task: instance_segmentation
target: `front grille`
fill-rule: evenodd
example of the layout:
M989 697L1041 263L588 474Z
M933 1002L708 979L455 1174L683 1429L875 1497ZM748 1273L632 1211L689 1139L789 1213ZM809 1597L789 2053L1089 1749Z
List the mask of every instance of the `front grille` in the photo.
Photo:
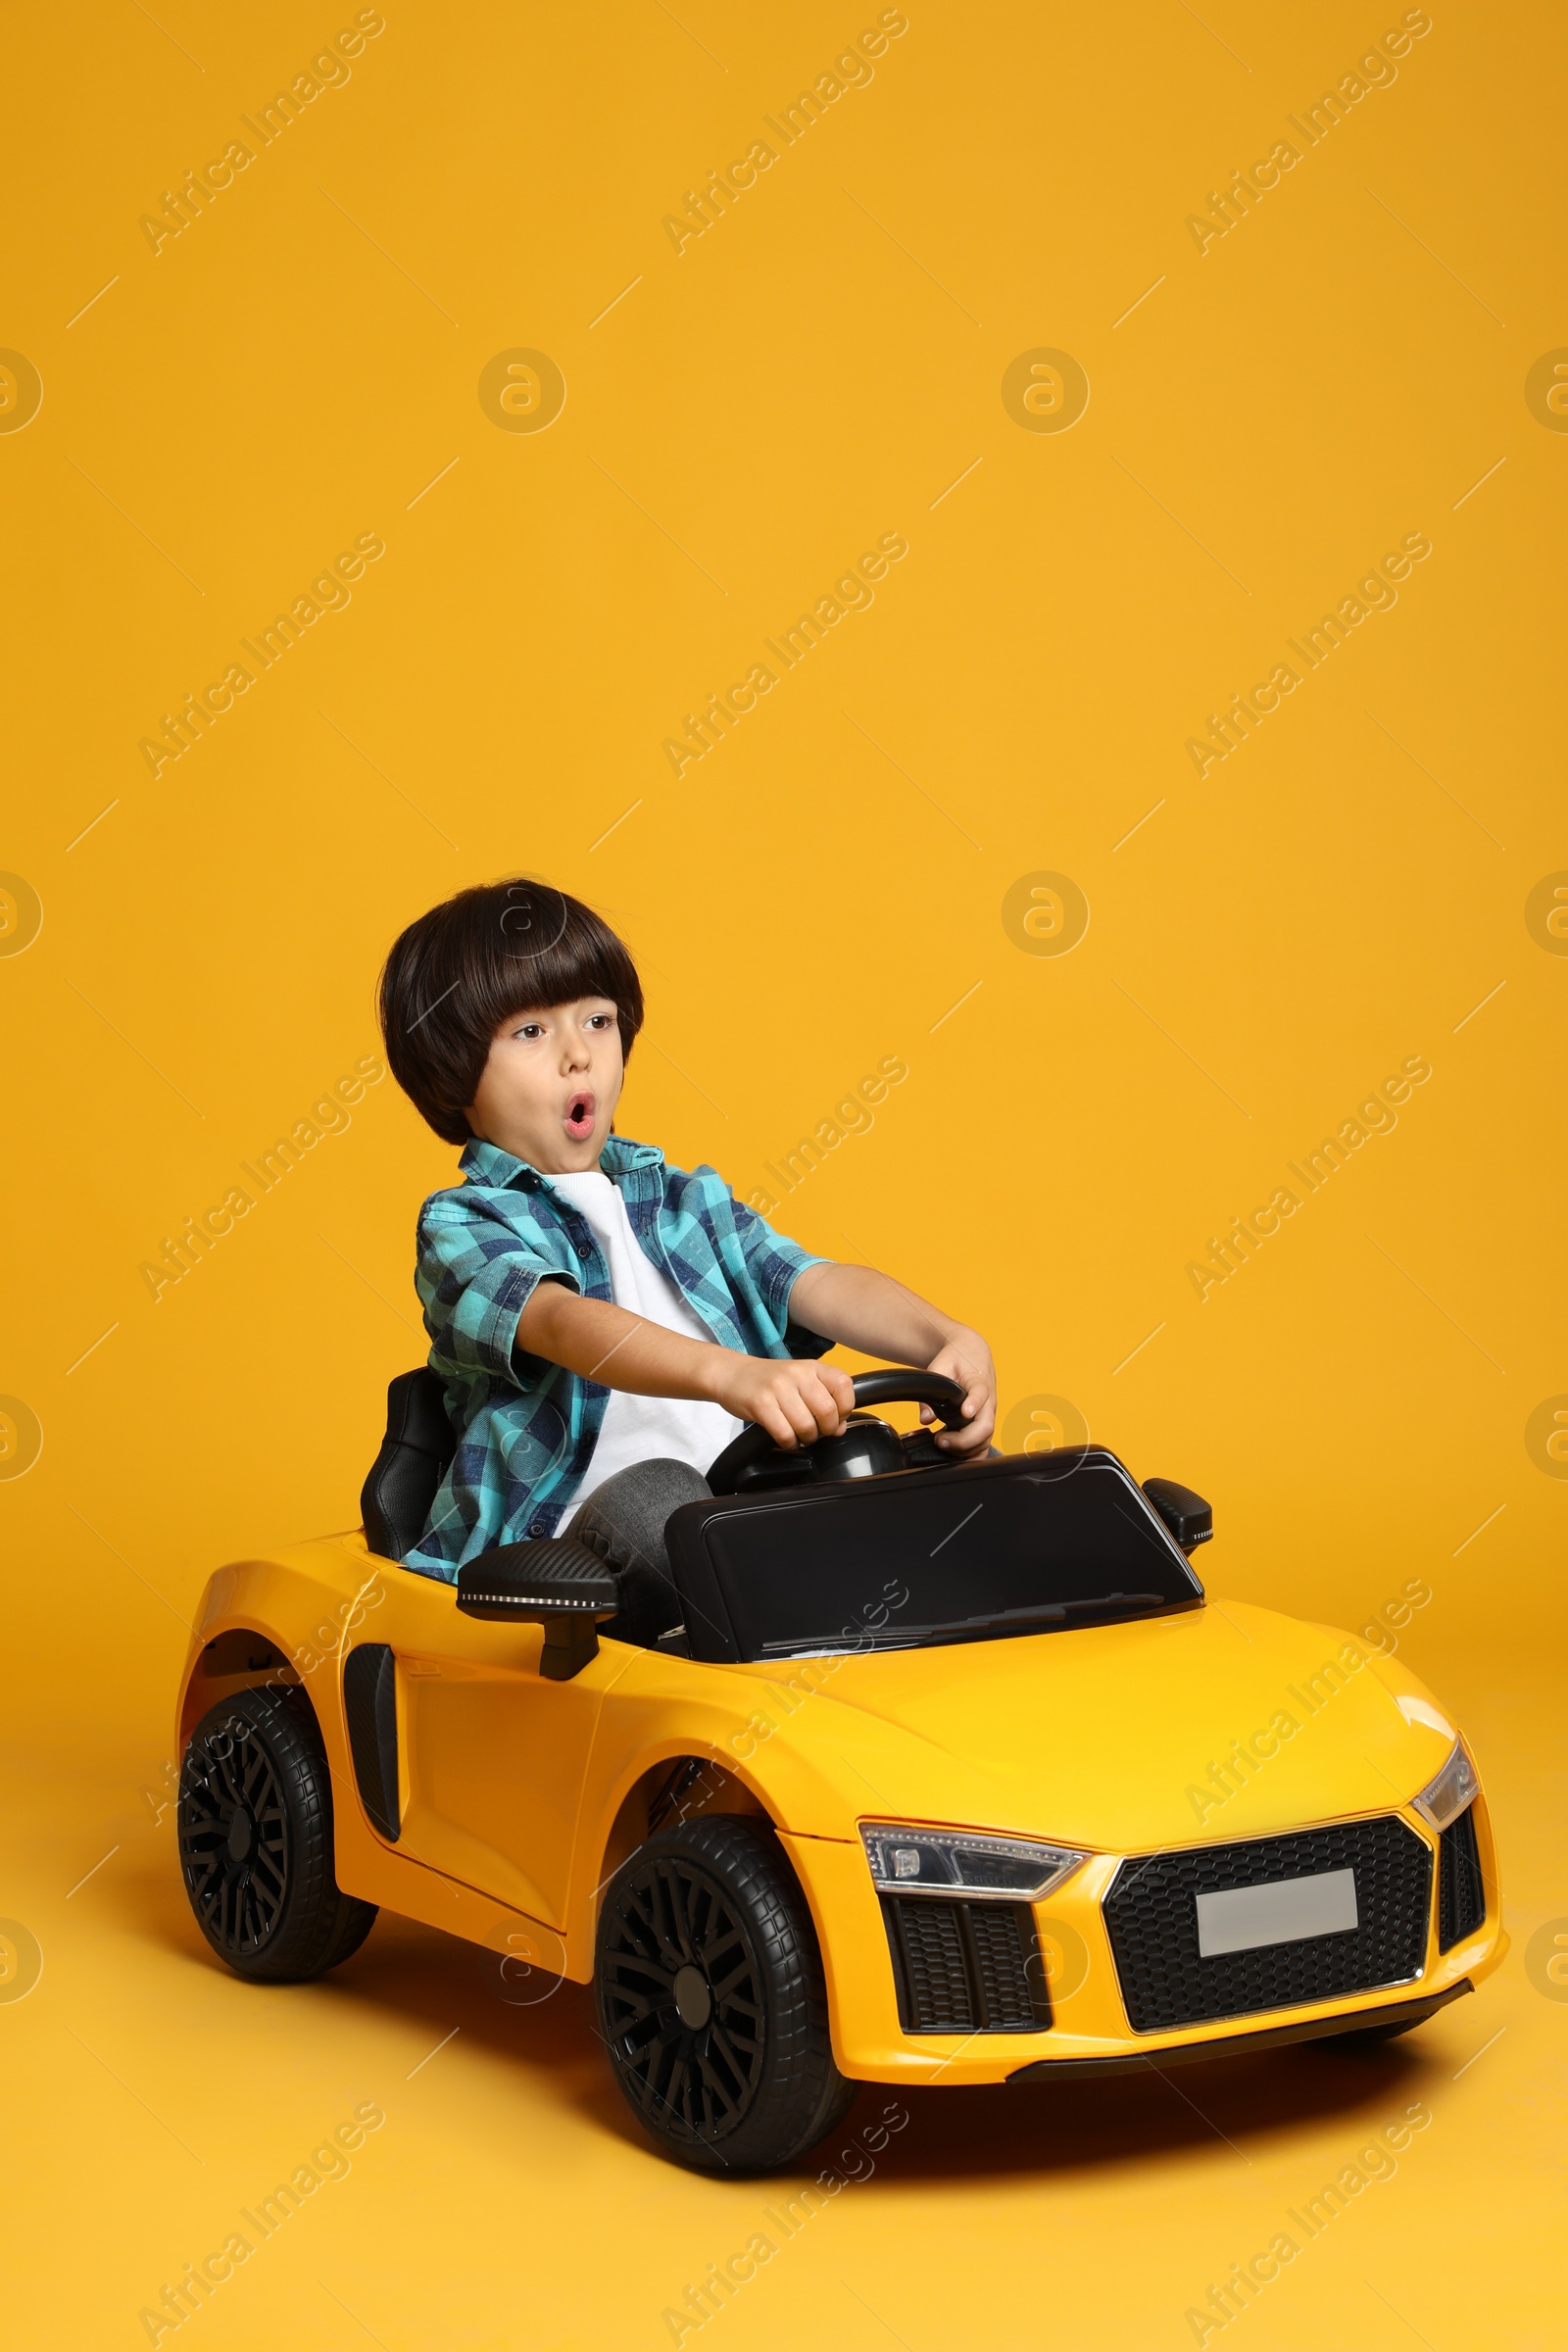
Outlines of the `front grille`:
M1439 1856L1439 1947L1444 1953L1483 1925L1487 1907L1472 1805L1441 1834Z
M1141 2033L1320 2001L1418 1978L1424 1966L1431 1895L1432 1850L1425 1841L1397 1818L1387 1817L1225 1845L1176 1850L1122 1864L1102 1908L1129 2022ZM1196 1898L1200 1893L1256 1886L1349 1868L1355 1875L1358 1929L1203 1958L1199 1952Z
M1031 1908L1026 1904L968 1902L944 1897L887 1896L881 1897L898 1993L901 2025L908 2033L1034 2032L1052 2024L1050 2000Z

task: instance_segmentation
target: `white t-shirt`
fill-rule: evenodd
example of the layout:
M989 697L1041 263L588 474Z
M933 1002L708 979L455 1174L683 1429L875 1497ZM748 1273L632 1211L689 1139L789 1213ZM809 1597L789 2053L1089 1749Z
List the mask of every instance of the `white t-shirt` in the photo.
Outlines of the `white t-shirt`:
M745 1424L713 1402L646 1396L612 1388L594 1453L572 1498L573 1507L614 1472L636 1461L675 1457L705 1473L718 1454ZM688 1338L711 1344L714 1336L697 1317L673 1284L648 1256L634 1233L621 1190L600 1170L549 1175L545 1181L587 1220L607 1258L613 1303Z

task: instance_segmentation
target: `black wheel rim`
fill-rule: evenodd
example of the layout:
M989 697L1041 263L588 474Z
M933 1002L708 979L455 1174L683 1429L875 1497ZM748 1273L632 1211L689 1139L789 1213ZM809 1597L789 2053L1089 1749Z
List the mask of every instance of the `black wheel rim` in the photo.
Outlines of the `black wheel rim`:
M765 2041L761 1979L741 1911L714 1876L683 1858L664 1855L633 1871L613 1899L601 1958L601 1997L610 2052L632 2104L652 2131L687 2142L716 2142L732 2133L753 2104L760 2079Z
M252 1724L238 1717L189 1750L179 1796L179 1847L184 1880L199 1923L217 1949L238 1958L253 1957L264 1947L278 1926L288 1891L290 1857L289 1826L281 1784L273 1757Z

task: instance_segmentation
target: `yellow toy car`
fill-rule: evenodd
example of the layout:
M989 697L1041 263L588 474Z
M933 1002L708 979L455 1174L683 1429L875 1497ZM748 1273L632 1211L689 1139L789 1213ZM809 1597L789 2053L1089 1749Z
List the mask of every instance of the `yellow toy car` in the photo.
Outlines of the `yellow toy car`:
M693 2167L741 2173L787 2165L840 2121L858 2083L1019 2083L1122 2072L1326 2036L1362 2041L1401 2034L1475 1985L1503 1956L1492 1836L1472 1758L1443 1709L1399 1662L1328 1628L1206 1596L1188 1556L1212 1531L1207 1504L1168 1481L1140 1485L1102 1445L960 1463L863 1407L922 1399L952 1422L961 1392L938 1376L896 1368L860 1376L847 1430L788 1453L749 1427L711 1467L712 1498L681 1506L666 1531L673 1581L629 1582L569 1536L502 1546L466 1565L454 1587L397 1565L417 1539L454 1443L436 1378L420 1371L392 1382L387 1438L364 1493L365 1529L234 1563L210 1579L180 1690L179 1854L195 1916L217 1954L243 1977L312 1978L353 1953L383 1904L541 1971L595 1985L602 2037L629 2105L662 2149Z

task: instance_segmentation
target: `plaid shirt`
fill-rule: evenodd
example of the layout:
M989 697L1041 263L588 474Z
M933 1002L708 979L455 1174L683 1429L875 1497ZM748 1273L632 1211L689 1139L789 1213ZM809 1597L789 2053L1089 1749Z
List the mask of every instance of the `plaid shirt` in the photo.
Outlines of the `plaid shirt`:
M519 1316L541 1278L559 1276L582 1297L612 1299L607 1259L587 1222L542 1174L498 1147L475 1138L461 1155L466 1182L428 1198L418 1217L416 1282L432 1345L428 1363L445 1381L447 1411L459 1435L456 1456L437 1493L425 1531L404 1566L453 1583L462 1564L494 1545L555 1534L590 1462L612 1390L535 1355L514 1352ZM758 1356L818 1358L834 1344L788 1321L788 1300L798 1274L820 1259L774 1231L706 1164L690 1174L666 1165L661 1150L611 1135L600 1167L621 1190L636 1240L720 1344Z

